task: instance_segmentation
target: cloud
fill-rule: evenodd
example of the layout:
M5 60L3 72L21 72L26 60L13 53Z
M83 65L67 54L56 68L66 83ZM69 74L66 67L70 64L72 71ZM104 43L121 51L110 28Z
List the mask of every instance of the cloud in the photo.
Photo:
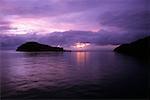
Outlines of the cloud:
M150 11L147 10L146 5L149 3L145 2L148 0L90 0L0 0L0 13L1 11L0 18L1 18L0 23L0 32L5 34L11 31L15 33L29 33L21 36L15 35L17 36L11 36L11 39L14 40L12 45L24 42L24 41L33 40L49 44L56 45L70 46L77 42L89 42L94 45L98 45L119 44L130 42L142 37L150 35L149 24L150 26ZM4 39L0 38L2 42L8 42L10 38L6 37ZM29 32L34 29L33 33L37 32L39 35L32 35L32 31L30 34ZM43 37L43 29L46 34ZM60 32L53 32L55 31L62 31ZM80 31L74 31L78 29Z
M110 26L119 27L123 29L126 29L130 31L130 30L134 31L138 31L145 30L147 29L146 25L147 27L150 23L150 17L149 19L150 15L150 12L142 11L144 12L130 12L122 13L122 12L120 13L115 15L115 16L111 13L110 13L106 15L104 15L104 18L100 23L103 25L109 26L112 27Z
M62 23L77 24L76 27L80 28L78 27L83 26L83 29L95 29L95 27L97 27L96 29L101 28L101 26L97 24L99 24L99 20L103 20L104 17L110 16L114 17L113 16L119 13L122 13L127 14L129 11L130 13L134 12L136 13L145 10L146 2L146 0L108 0L110 1L104 0L43 0L45 1L37 0L0 0L0 11L2 15L0 16L11 18L11 16L18 16L23 18L28 17L28 18L37 19L35 20L46 18L45 22L46 21L48 21L50 23ZM77 28L74 28L71 30L75 29Z
M36 17L50 16L48 17L56 16L65 15L69 14L82 12L83 13L88 11L93 12L94 15L100 14L106 11L116 11L130 10L132 9L136 11L136 10L140 10L144 8L142 8L145 4L146 0L125 0L127 1L121 0L108 0L110 1L104 0L43 0L45 1L37 0L1 0L0 3L0 10L2 14L7 15L19 15L24 17L28 16L29 17L33 16Z
M30 41L35 41L46 44L54 46L58 46L59 45L65 48L71 49L73 45L74 45L79 42L84 43L90 43L90 45L89 47L93 49L99 48L99 46L110 45L117 45L125 43L128 43L138 39L141 38L145 37L147 35L140 36L134 37L136 36L127 36L127 33L117 33L109 32L104 30L102 31L97 32L87 31L74 31L56 32L50 33L46 35L41 35L37 33L28 34L22 35L10 35L12 36L6 35L0 35L0 43L3 45L0 47L5 48L14 48L14 49L18 46L25 42Z
M9 30L13 29L10 27L10 22L8 21L6 21L2 19L0 19L0 32Z
M3 14L8 15L15 15L32 16L36 15L41 16L57 16L63 14L71 13L83 11L94 7L97 6L98 3L96 3L100 1L98 0L93 0L91 3L91 0L60 0L43 0L45 1L37 0L6 0L1 0L0 6L0 10Z

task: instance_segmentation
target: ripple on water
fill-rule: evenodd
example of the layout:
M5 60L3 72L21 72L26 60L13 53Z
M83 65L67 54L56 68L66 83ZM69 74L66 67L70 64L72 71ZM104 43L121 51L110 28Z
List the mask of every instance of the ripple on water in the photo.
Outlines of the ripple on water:
M38 53L34 54L30 53L17 53L5 52L3 56L2 76L2 80L1 84L2 88L2 98L12 97L19 98L37 98L39 97L44 98L73 97L79 98L94 97L108 97L117 96L128 97L144 97L146 93L146 88L147 84L145 70L142 66L145 65L141 63L132 58L125 56L121 55L117 55L112 52L93 52L83 53L79 52L63 53Z

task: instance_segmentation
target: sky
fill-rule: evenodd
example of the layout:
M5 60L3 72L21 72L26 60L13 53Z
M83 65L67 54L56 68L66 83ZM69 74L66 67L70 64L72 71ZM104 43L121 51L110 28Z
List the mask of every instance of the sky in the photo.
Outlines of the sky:
M96 47L103 45L116 45L129 42L150 35L150 8L148 7L149 3L148 0L0 0L0 40L3 44L12 45L24 42L29 40L38 41L52 45L57 45L64 46L73 47L77 45L76 47L83 48L82 45L84 44L86 48L92 45ZM11 39L12 43L6 43Z

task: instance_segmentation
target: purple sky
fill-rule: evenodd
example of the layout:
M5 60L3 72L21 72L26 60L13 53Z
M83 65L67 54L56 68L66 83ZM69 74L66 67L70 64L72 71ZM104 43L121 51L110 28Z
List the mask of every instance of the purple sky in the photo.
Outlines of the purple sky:
M13 34L17 35L21 35L25 38L29 38L33 40L38 38L38 41L46 42L47 43L56 45L58 44L71 46L77 42L88 42L94 45L118 44L124 43L130 41L132 41L145 36L150 35L149 27L150 21L150 12L148 8L148 4L149 4L148 0L0 0L0 28L1 42L6 42L8 36L3 37L6 35ZM17 36L10 36L14 42ZM33 33L35 33L39 36L33 37Z

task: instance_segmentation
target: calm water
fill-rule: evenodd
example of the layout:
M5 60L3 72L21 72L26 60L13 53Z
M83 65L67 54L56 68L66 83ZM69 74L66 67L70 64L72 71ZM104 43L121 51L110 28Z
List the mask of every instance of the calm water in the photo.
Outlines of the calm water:
M134 58L115 53L111 51L87 52L67 52L61 53L57 52L49 53L48 52L42 53L21 53L13 51L1 51L1 60L0 64L1 76L1 97L4 98L99 98L106 97L110 98L115 97L136 97L134 98L143 97L147 97L147 85L148 87L147 80L147 65L141 62Z

